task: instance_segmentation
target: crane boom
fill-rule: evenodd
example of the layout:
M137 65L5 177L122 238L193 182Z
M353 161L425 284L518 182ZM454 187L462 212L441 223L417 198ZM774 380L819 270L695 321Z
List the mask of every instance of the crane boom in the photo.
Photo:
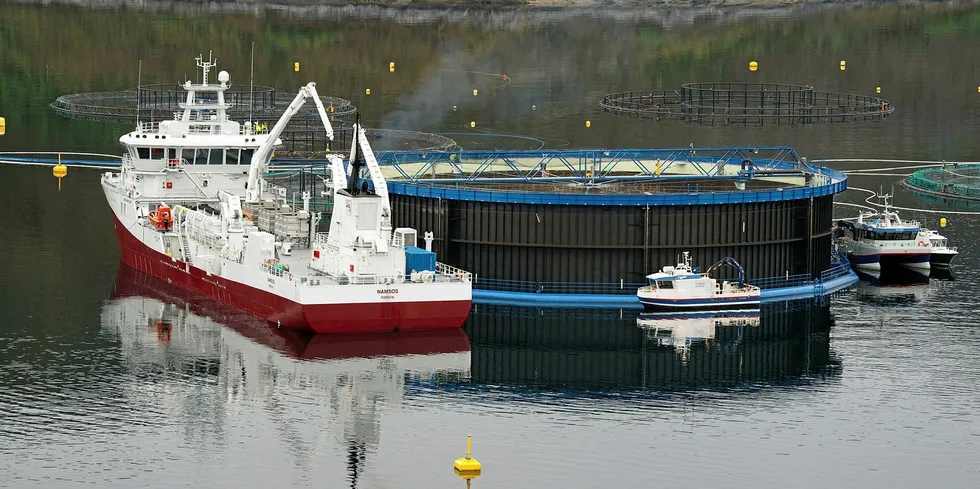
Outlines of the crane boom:
M361 148L361 152L368 168L370 177L374 188L374 193L382 198L382 207L390 216L391 208L387 185L381 169L373 151L366 137L366 133L361 125L357 124L357 132L356 136Z
M706 277L723 265L728 265L734 268L738 271L738 286L740 287L744 286L744 269L733 257L726 257L714 264L706 270L705 275Z
M310 82L301 88L296 96L270 131L265 142L257 148L251 159L246 187L246 202L257 202L260 197L260 189L258 183L259 178L266 171L274 149L280 142L279 137L291 118L296 115L305 103L307 98L313 98L319 115L326 131L327 138L332 141L334 136L332 127L315 87L315 82Z
M335 193L346 188L348 182L345 168L344 167L344 161L342 156L331 154L326 156L330 162L332 186L333 192Z

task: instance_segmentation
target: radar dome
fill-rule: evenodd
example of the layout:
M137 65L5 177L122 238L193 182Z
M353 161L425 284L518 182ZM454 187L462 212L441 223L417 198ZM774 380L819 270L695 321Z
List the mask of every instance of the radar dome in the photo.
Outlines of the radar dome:
M226 83L230 80L230 76L228 72L226 71L220 71L218 75L218 81L222 83Z

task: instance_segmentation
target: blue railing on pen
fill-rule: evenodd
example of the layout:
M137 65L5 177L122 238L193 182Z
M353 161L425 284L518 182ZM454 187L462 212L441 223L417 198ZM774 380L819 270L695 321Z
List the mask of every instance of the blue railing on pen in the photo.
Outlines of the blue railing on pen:
M562 294L619 294L630 295L635 294L637 289L648 284L644 283L624 282L539 282L512 280L493 279L477 277L473 285L475 289L510 292ZM821 272L817 280L812 279L806 274L771 277L747 280L748 283L764 289L790 287L825 282L850 273L850 265L845 258L841 257L833 262L832 267Z
M533 293L564 294L624 294L628 295L635 294L638 288L646 285L646 283L616 282L539 282L497 279L489 279L478 277L474 283L474 288L478 289L499 291Z

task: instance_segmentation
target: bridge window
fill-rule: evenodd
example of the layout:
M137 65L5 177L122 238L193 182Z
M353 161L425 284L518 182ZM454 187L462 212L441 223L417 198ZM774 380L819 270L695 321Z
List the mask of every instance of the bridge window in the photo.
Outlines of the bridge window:
M151 148L150 151L150 159L159 160L165 159L164 158L164 149L162 148Z
M210 154L209 159L209 163L207 164L214 165L219 165L223 163L223 149L209 149Z
M241 151L240 164L246 165L250 165L253 156L255 151L254 149L244 148Z
M195 165L200 165L207 164L208 153L208 149L193 149L185 148L182 152L183 157L187 162L188 164Z
M239 164L239 149L235 148L228 148L225 152L225 164L231 165L235 165Z
M140 147L136 148L137 155L139 159L149 159L150 155L150 149L146 147Z
M660 289L673 289L673 281L657 281L657 288Z

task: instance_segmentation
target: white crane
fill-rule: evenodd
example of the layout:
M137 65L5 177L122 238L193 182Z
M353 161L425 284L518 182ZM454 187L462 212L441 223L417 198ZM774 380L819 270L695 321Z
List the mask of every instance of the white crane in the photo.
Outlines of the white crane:
M297 95L277 122L270 131L267 139L255 152L250 163L246 192L246 202L253 203L260 199L261 190L259 186L259 179L267 170L274 148L281 143L279 136L285 128L290 119L302 108L308 98L312 98L325 128L328 140L333 141L334 135L332 127L321 100L315 88L315 82L309 82L306 86L302 87Z

